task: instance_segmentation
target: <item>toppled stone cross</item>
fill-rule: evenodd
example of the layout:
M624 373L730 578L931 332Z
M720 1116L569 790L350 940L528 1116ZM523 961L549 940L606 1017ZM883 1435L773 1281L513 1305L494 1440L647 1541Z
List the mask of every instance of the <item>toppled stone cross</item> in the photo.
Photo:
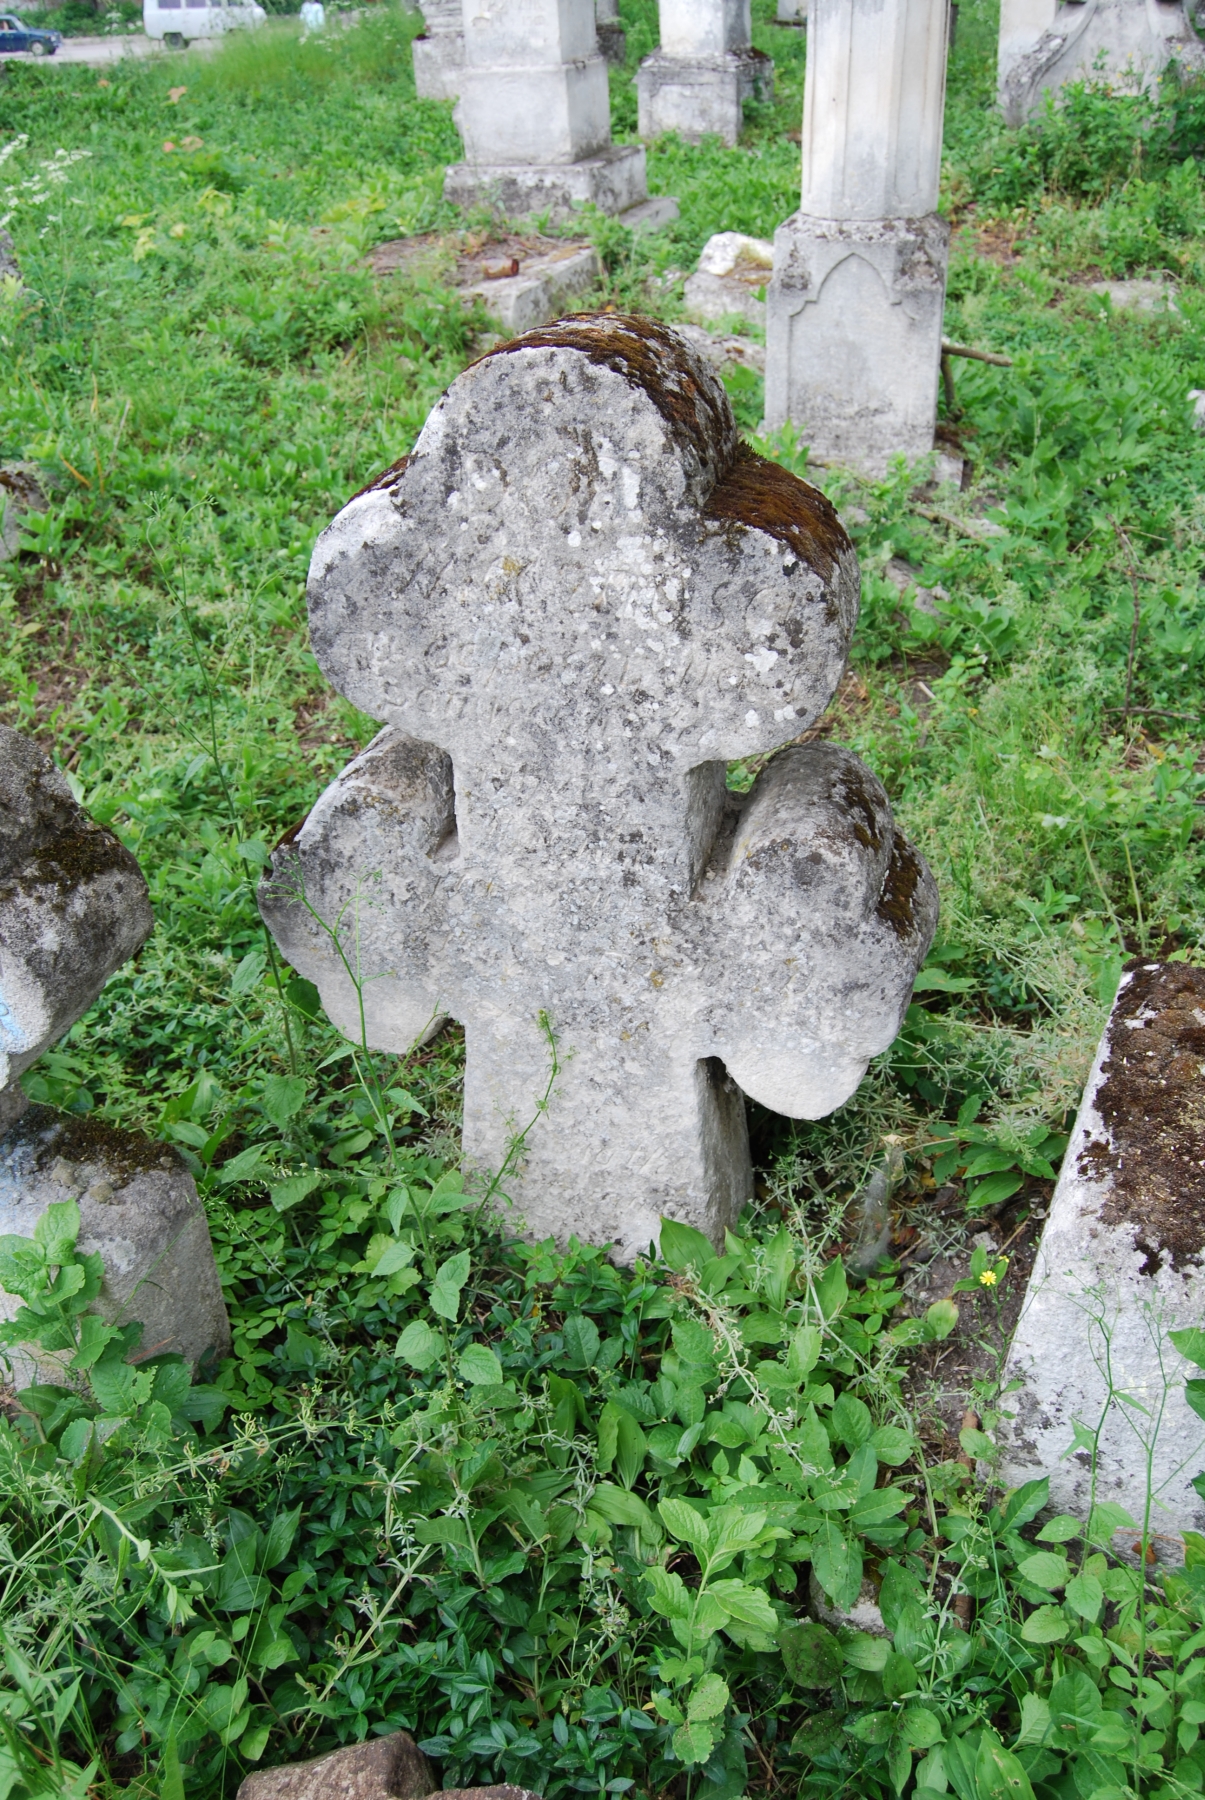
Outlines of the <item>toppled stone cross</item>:
M775 756L743 801L727 791L725 763L768 752L819 716L841 676L858 603L857 559L833 509L818 491L740 447L723 384L681 338L652 320L600 315L568 319L504 345L460 375L430 416L413 453L352 500L317 543L309 588L312 641L321 665L343 694L388 725L276 852L260 905L287 958L318 985L332 1019L358 1037L361 1000L328 932L360 975L368 1042L401 1052L446 1014L466 1026L465 1156L498 1171L549 1078L544 1014L558 1037L561 1070L550 1101L507 1168L502 1185L531 1231L613 1244L629 1259L655 1241L663 1212L719 1237L752 1189L742 1092L790 1116L817 1117L843 1102L897 1031L938 910L930 872L897 831L881 784L848 750L817 742Z

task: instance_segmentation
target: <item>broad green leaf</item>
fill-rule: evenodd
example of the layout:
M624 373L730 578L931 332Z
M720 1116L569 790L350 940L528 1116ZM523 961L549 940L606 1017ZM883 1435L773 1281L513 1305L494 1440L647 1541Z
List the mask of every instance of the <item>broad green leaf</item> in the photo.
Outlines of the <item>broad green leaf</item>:
M695 1548L706 1552L710 1542L710 1535L707 1522L695 1508L684 1500L670 1498L661 1502L658 1508L660 1518L675 1539L691 1544Z
M932 1303L927 1309L925 1315L925 1325L931 1339L942 1340L948 1337L958 1324L959 1313L956 1305L948 1297Z
M89 1313L79 1317L78 1348L70 1363L70 1367L83 1370L89 1368L101 1357L108 1346L119 1334L119 1329L109 1324L96 1314Z
M471 1343L460 1353L457 1366L460 1378L471 1385L500 1384L503 1380L503 1371L497 1356L485 1344Z
M840 1396L832 1410L831 1417L832 1427L838 1438L851 1452L869 1440L873 1427L872 1417L866 1404L848 1391Z
M892 1649L882 1669L883 1692L887 1699L898 1700L917 1691L918 1685L917 1670L910 1658Z
M269 1075L265 1082L260 1104L265 1116L281 1131L285 1130L289 1122L301 1109L305 1102L308 1085L301 1076Z
M728 1686L716 1672L704 1675L691 1692L687 1705L687 1716L688 1720L713 1719L720 1715L728 1704L730 1696Z
M968 1209L973 1212L996 1206L1017 1192L1023 1186L1024 1176L1019 1173L1000 1173L989 1175L967 1191L966 1202Z
M862 1557L860 1551L846 1539L838 1526L830 1519L826 1519L814 1536L812 1561L814 1571L825 1593L836 1606L853 1606L860 1591L862 1578Z
M940 1720L937 1715L927 1708L918 1705L907 1707L903 1710L897 1728L903 1740L912 1751L928 1750L944 1740L944 1731Z
M263 1570L275 1569L286 1558L294 1542L302 1509L300 1505L293 1509L277 1513L271 1521L266 1532L260 1565Z
M868 1672L881 1672L885 1667L891 1651L891 1644L887 1638L863 1632L857 1632L850 1635L842 1644L843 1659L853 1667Z
M624 1410L616 1401L608 1401L602 1408L597 1421L597 1448L595 1465L599 1473L605 1474L610 1472L614 1462L618 1441L618 1421Z
M682 1271L691 1266L699 1270L716 1257L715 1247L703 1233L678 1221L662 1217L660 1235L660 1253L664 1262L674 1271Z
M723 1607L728 1616L744 1624L771 1635L776 1632L779 1620L764 1591L736 1579L726 1579L710 1583L706 1593Z
M441 1342L429 1325L424 1320L413 1320L399 1336L394 1355L421 1372L431 1367L440 1356Z
M993 1733L985 1731L981 1740L975 1771L979 1800L1034 1800L1033 1791L1027 1774L1019 1759L998 1740Z
M899 1466L908 1460L916 1447L915 1440L909 1432L897 1426L885 1425L875 1429L868 1440L879 1462L892 1467Z
M269 1198L276 1211L283 1212L298 1204L310 1195L327 1178L318 1171L312 1171L292 1176L269 1186Z
M911 1496L899 1488L886 1487L874 1489L856 1502L850 1512L851 1521L860 1529L880 1524L900 1513L909 1502Z
M715 1735L705 1720L690 1720L678 1728L673 1737L672 1742L675 1755L687 1766L694 1766L707 1762L715 1746Z
M58 1448L60 1456L70 1462L77 1462L85 1455L91 1443L94 1429L92 1420L81 1417L68 1424L59 1437Z
M1110 1546L1114 1533L1120 1529L1139 1529L1129 1512L1117 1502L1101 1501L1092 1508L1085 1536L1089 1542L1106 1548Z
M843 1263L838 1256L826 1266L816 1284L816 1291L822 1314L826 1321L834 1319L843 1308L848 1297L848 1283Z
M629 1489L633 1487L643 1467L647 1452L647 1447L643 1431L634 1417L622 1409L617 1425L616 1469L624 1486Z
M1021 1485L1009 1494L1004 1505L1003 1523L1007 1527L1018 1528L1032 1520L1049 1501L1049 1477L1041 1477Z
M597 1483L589 1500L589 1505L611 1524L636 1528L644 1536L657 1542L663 1534L643 1500L636 1495L610 1483Z
M601 1341L598 1329L592 1320L581 1315L573 1315L565 1319L562 1329L566 1355L566 1367L583 1371L593 1369L596 1364Z
M442 1544L462 1548L468 1548L469 1538L465 1523L462 1519L441 1516L417 1521L414 1526L414 1537L419 1544Z
M1059 1515L1046 1523L1037 1534L1037 1541L1045 1543L1063 1543L1071 1541L1080 1536L1083 1530L1082 1522L1070 1515Z
M1094 1622L1099 1615L1104 1598L1104 1592L1100 1582L1094 1575L1085 1572L1077 1575L1066 1584L1065 1601L1079 1616L1089 1622Z
M1027 1617L1022 1627L1021 1636L1026 1643L1046 1644L1064 1641L1069 1635L1068 1623L1060 1608L1052 1604L1039 1607Z
M1054 1590L1064 1586L1069 1577L1069 1565L1066 1557L1050 1551L1038 1551L1024 1558L1018 1564L1019 1571L1025 1580L1045 1589Z
M959 1435L960 1446L967 1455L976 1459L991 1460L996 1454L996 1447L990 1438L980 1430L970 1426L961 1428Z
M787 1367L790 1373L799 1380L806 1378L819 1360L822 1344L822 1334L816 1326L806 1325L795 1331L790 1342L787 1358Z
M430 1293L430 1303L433 1310L441 1317L450 1322L456 1321L459 1311L461 1290L468 1277L471 1261L469 1252L465 1251L448 1258L438 1269Z
M42 1247L49 1263L59 1265L70 1257L75 1246L80 1227L80 1210L75 1200L71 1199L65 1202L50 1203L35 1223L33 1235L35 1242Z
M788 1678L797 1687L808 1689L828 1689L833 1687L839 1677L843 1662L842 1648L835 1637L822 1625L808 1621L792 1621L779 1627L777 1638Z
M763 1270L762 1291L771 1310L781 1312L785 1307L789 1286L795 1267L795 1250L794 1241L787 1226L783 1223L766 1249Z
M1205 1368L1205 1329L1189 1327L1168 1332L1168 1336L1176 1349L1191 1362L1201 1368Z
M1015 1748L1026 1745L1040 1746L1047 1740L1051 1727L1051 1709L1047 1699L1028 1691L1021 1698L1021 1727Z
M878 1745L887 1743L892 1734L894 1723L893 1715L889 1712L855 1712L847 1717L846 1731L863 1743Z
M379 1251L374 1261L366 1255L366 1260L371 1260L371 1274L377 1278L386 1277L408 1267L413 1261L416 1253L415 1246L395 1238L386 1241Z
M221 1185L232 1185L237 1182L253 1179L272 1164L263 1145L252 1145L221 1165L216 1175Z
M644 1571L643 1578L649 1589L651 1603L656 1611L668 1619L684 1621L691 1617L695 1598L686 1587L680 1576L660 1565L654 1565Z
M554 1425L557 1432L564 1437L572 1438L578 1424L585 1424L587 1420L587 1410L580 1384L549 1372L545 1377L554 1409Z
M824 1754L839 1742L843 1734L846 1715L831 1709L827 1709L807 1715L792 1739L790 1746L792 1753L812 1759Z

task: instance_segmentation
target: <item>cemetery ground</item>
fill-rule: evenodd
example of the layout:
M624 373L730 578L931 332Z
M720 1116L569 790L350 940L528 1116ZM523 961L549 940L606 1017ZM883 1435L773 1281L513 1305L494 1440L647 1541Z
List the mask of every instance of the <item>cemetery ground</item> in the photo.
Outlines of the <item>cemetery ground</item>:
M267 853L375 727L328 690L306 645L303 578L314 537L354 490L409 448L435 398L490 339L490 321L429 273L374 275L369 251L405 234L480 231L444 210L441 175L459 148L448 106L413 99L407 16L381 7L347 31L301 42L288 20L199 56L90 69L10 68L0 89L1 185L24 281L0 281L4 458L39 465L48 507L24 516L20 555L0 565L0 718L50 747L84 805L136 852L150 881L157 931L26 1086L94 1132L110 1121L175 1143L204 1191L234 1328L235 1356L166 1404L152 1370L7 1407L0 1433L0 1795L232 1796L246 1771L405 1726L455 1785L506 1779L543 1793L1063 1796L1189 1795L1205 1788L1205 1542L1158 1580L1106 1554L1116 1517L1035 1524L1042 1484L1004 1499L976 1482L1002 1408L998 1361L1094 1044L1127 958L1198 955L1205 918L1205 439L1194 433L1190 389L1205 386L1205 90L1126 99L1080 89L1030 128L1006 131L992 110L995 15L963 0L950 76L943 206L955 224L945 336L1012 362L953 361L941 443L967 460L962 487L902 469L873 485L814 468L790 435L761 448L826 487L857 542L864 593L850 669L820 730L864 755L940 879L943 921L900 1038L837 1115L809 1126L754 1113L757 1196L720 1258L687 1230L666 1230L662 1261L618 1271L600 1251L516 1242L503 1205L456 1174L460 1040L454 1027L407 1060L365 1055L324 1021L313 989L276 965L253 896ZM797 200L803 39L758 10L757 43L776 57L779 98L754 112L740 147L652 145L649 185L682 201L672 229L635 242L605 217L585 224L607 271L594 301L681 318L681 279L714 231L770 235ZM888 1638L805 1623L819 1589L850 1606L872 1573ZM629 67L612 75L617 136L635 128L632 68L654 42L649 0L625 1ZM864 1221L860 1278L857 1194L893 1148L903 1155L887 1233ZM742 429L757 436L761 379L737 364L725 376ZM70 1244L43 1330L74 1330ZM1139 277L1173 296L1145 311L1100 287Z

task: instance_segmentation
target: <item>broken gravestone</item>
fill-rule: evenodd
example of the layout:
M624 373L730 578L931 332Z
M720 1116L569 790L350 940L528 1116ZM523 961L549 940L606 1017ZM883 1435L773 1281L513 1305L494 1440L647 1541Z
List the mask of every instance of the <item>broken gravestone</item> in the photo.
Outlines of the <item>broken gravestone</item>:
M1003 0L1000 10L997 77L998 101L1008 124L1017 127L1041 108L1047 96L1076 81L1106 82L1114 92L1139 93L1156 82L1171 62L1198 75L1205 67L1205 49L1190 23L1191 7L1176 0L1016 0Z
M897 1031L937 916L936 891L927 867L896 830L882 785L850 751L820 742L782 752L740 800L726 789L726 763L771 750L818 718L840 679L858 606L857 559L834 511L820 492L740 446L724 387L709 365L668 328L647 319L602 314L575 317L502 346L458 377L431 415L413 452L350 502L317 543L308 586L312 642L323 669L345 696L388 725L275 852L260 907L290 963L318 985L331 1018L358 1037L362 1012L370 1045L403 1052L448 1014L466 1024L465 1152L470 1164L494 1170L532 1232L612 1244L629 1260L656 1240L663 1213L718 1237L752 1191L743 1092L792 1117L816 1117L843 1103ZM554 1037L559 1069L545 1107Z
M140 948L154 926L146 885L136 860L114 835L95 824L77 804L66 781L49 758L31 739L0 725L0 1132L17 1119L27 1103L18 1077L90 1008L110 975Z
M694 318L711 323L733 318L755 326L764 326L766 313L764 295L773 267L774 245L767 240L756 239L737 232L727 231L712 236L701 251L695 271L684 283L684 300Z
M1191 1484L1205 1467L1205 1426L1185 1401L1184 1377L1194 1372L1168 1340L1169 1329L1199 1326L1205 1316L1205 971L1182 964L1140 963L1125 973L1093 1067L1057 1185L1003 1375L1002 1477L1011 1485L1046 1475L1054 1509L1087 1520L1092 1503L1116 1503L1140 1528L1146 1515L1149 1453L1152 1545L1159 1560L1178 1561L1183 1553L1179 1533L1205 1528L1205 1501ZM1132 1550L1134 1530L1121 1530L1116 1545Z
M0 1233L30 1237L49 1204L74 1199L81 1205L80 1250L104 1255L106 1281L96 1307L112 1322L143 1320L142 1351L171 1348L195 1361L207 1351L228 1348L229 1332L205 1217L191 1177L174 1152L135 1135L29 1103L18 1078L89 1009L110 975L141 947L154 925L145 882L135 857L78 806L65 779L35 742L0 726ZM0 1317L15 1317L18 1301L0 1293Z
M398 1731L349 1745L307 1761L251 1772L242 1782L235 1800L423 1800L434 1792L434 1777L428 1760L408 1732Z

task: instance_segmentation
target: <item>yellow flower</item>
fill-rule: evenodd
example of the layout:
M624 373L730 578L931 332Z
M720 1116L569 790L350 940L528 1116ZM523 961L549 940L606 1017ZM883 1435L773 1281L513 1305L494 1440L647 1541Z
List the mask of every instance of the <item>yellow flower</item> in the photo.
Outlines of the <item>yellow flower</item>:
M997 1273L993 1270L989 1269L982 1272L979 1278L981 1285L988 1287L996 1285L997 1281Z

